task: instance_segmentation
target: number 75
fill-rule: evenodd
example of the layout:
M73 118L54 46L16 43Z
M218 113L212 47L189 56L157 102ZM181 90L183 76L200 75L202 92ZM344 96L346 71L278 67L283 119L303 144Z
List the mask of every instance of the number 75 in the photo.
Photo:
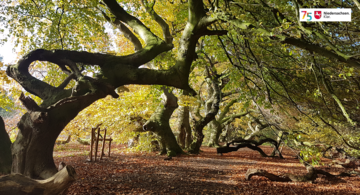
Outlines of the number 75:
M312 17L311 14L313 13L309 13L306 11L301 11L303 13L302 20L303 18L304 20L306 15L308 19L306 20L309 21L313 18Z

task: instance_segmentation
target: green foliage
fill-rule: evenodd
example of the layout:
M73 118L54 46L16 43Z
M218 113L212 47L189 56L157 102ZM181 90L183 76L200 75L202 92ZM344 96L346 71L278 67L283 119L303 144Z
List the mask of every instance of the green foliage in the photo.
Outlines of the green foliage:
M147 133L141 133L139 137L139 139L137 145L134 147L128 149L131 151L141 151L150 152L155 151L156 146L152 144L152 142L157 141L156 137Z
M304 163L304 161L313 165L318 165L322 162L321 161L322 154L320 149L316 147L305 147L301 150L300 155L301 159L300 160L301 163Z

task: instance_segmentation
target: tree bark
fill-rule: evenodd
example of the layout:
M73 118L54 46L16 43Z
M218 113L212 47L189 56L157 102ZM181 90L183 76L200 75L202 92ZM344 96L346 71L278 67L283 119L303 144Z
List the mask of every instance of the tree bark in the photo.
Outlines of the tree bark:
M37 180L31 179L23 175L19 174L13 174L0 177L0 194L13 195L56 195L61 194L69 188L71 184L75 181L76 177L76 173L74 168L70 166L67 166L53 176L45 180Z
M9 174L11 171L12 160L11 151L11 141L9 136L7 132L6 131L4 122L2 117L0 115L0 173L7 174Z

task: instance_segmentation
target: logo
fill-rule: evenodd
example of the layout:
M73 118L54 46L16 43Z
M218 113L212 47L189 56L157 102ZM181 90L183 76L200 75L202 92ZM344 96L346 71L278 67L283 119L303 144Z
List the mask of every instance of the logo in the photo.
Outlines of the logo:
M314 11L314 15L315 19L320 19L322 15L322 12L320 11Z
M302 22L351 22L351 15L352 13L351 9L347 8L337 9L339 8L315 8L317 9L309 8L300 8L299 13L299 20Z

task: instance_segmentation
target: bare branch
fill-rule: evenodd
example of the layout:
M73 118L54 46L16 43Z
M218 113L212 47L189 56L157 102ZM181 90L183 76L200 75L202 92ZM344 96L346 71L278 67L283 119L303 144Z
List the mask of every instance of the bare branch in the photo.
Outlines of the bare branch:
M282 41L284 43L290 44L309 51L314 52L321 55L332 59L336 59L349 65L353 67L358 68L360 67L360 61L352 57L348 57L339 55L333 52L314 44L303 41L298 39L292 38L287 38Z
M58 26L58 31L60 38L62 48L60 49L64 49L63 41L63 37L61 35L60 26L62 17L64 13L64 6L61 7L63 8L59 8L55 11L57 12L58 9L62 9L60 10L62 11L60 16L59 19L57 26Z
M203 30L201 34L202 36L205 35L210 35L208 36L213 35L217 35L219 36L226 35L228 31L226 30L204 30L204 32Z

